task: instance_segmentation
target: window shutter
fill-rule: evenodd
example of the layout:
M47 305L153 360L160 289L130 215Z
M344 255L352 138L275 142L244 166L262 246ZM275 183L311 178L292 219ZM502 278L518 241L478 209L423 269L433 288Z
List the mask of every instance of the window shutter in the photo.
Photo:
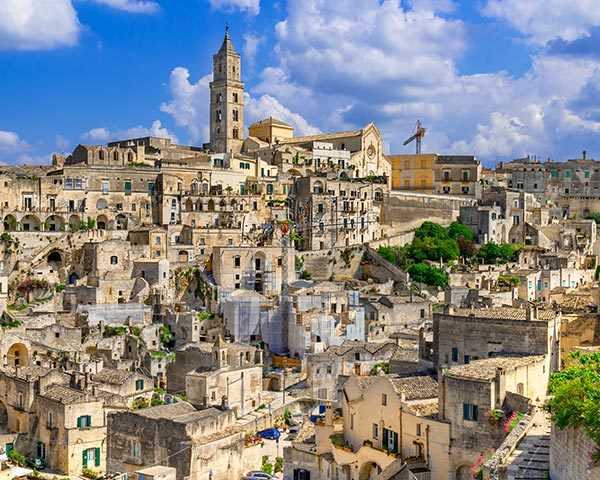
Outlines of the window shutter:
M478 420L478 406L474 405L473 406L473 420L476 421Z
M464 403L463 404L463 419L468 419L469 417L469 413L468 404Z
M83 450L82 455L82 462L83 468L87 468L88 467L87 456L87 450Z
M95 466L100 466L100 448L98 447L96 448L95 449Z
M81 428L82 424L81 426L82 421L82 417L81 416L77 418L77 427L80 428Z
M90 427L91 427L92 423L91 419L91 415L88 415L87 418L87 426Z

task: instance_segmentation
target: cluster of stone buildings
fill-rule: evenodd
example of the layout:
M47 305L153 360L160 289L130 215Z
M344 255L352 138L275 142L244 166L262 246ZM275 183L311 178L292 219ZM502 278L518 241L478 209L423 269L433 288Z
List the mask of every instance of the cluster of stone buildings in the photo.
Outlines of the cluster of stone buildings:
M229 480L259 467L257 449L246 442L258 429L274 425L288 412L311 413L316 406L326 411L314 424L306 420L295 440L281 450L284 478L297 480L438 479L502 478L514 459L503 450L509 442L511 452L541 418L550 374L558 370L570 350L599 344L596 223L586 215L597 212L594 160L537 163L522 159L487 171L473 155L384 155L382 135L372 123L359 130L297 137L292 126L270 116L245 128L241 59L227 34L213 60L213 80L210 86L210 143L186 147L162 138L125 139L104 145L80 145L68 156L55 155L51 166L2 166L0 305L2 314L0 348L0 448L43 459L51 470L69 475L135 473L141 478ZM446 225L456 220L472 229L475 248L489 242L520 245L519 254L502 265L473 262L435 263L448 274L448 287L441 289L414 282L405 271L378 255L378 246L400 247L412 241L414 228L427 219ZM513 442L502 426L515 414L523 435ZM570 446L555 442L562 455ZM534 473L550 468L542 463Z

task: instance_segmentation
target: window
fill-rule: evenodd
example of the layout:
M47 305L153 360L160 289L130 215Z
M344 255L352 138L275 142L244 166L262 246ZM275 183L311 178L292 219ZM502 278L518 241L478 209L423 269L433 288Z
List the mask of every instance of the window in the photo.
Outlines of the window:
M584 170L584 178L590 178L590 172L586 170L585 172Z
M551 170L551 178L556 178L558 177L558 173L557 170Z
M463 419L466 420L473 421L477 421L478 419L478 406L473 404L463 403Z
M317 206L317 212L320 214L324 213L325 210L324 205L323 203L319 203Z
M172 209L176 209L177 207L177 199L173 198L171 203L171 207Z
M239 121L239 113L237 109L234 109L232 113L233 115L233 120L235 121Z
M379 430L378 425L374 423L373 426L373 433L372 437L375 439L378 439Z
M461 188L463 194L468 194L469 192L469 187L467 186L463 186L462 189Z
M268 184L267 187L267 195L272 195L273 193L273 186L272 184Z
M235 256L234 259L234 267L236 268L240 268L241 264L241 261L240 256Z
M42 442L37 442L36 449L36 455L40 458L45 459L46 449L45 444Z
M136 391L139 391L144 389L144 380L142 379L138 379L137 381L136 379L135 385Z
M443 189L443 193L447 193L446 194L450 192L450 187L446 186L444 186Z
M523 395L524 389L523 383L519 383L517 386L517 394L522 395Z
M155 183L153 182L148 182L147 185L147 190L149 195L154 196L155 194Z
M382 394L382 404L383 406L387 406L387 396L386 394Z
M420 317L421 319L425 318L425 313L426 315L425 309L420 309Z
M232 132L232 136L234 139L238 139L239 137L239 129L236 127L234 127Z
M104 153L101 149L98 153L98 156L100 160L103 160L104 158Z
M421 431L422 426L419 422L417 425L416 423L416 434L417 436L421 436L422 432Z
M52 428L53 424L53 415L51 411L48 411L47 416L47 426L48 428Z
M88 468L92 466L96 466L96 467L100 466L100 448L92 448L82 451L82 464L83 468Z
M115 265L118 264L118 257L113 255L113 256L110 257L110 263L111 265Z
M105 180L104 179L101 183L102 193L103 195L107 195L109 192L109 181Z
M132 184L131 180L125 180L124 183L124 191L125 195L131 195L132 189Z
M360 361L360 353L358 352L356 353L355 354L355 360Z
M83 429L86 428L90 428L92 423L91 420L91 416L89 415L82 415L84 416L79 416L77 419L77 428Z
M454 362L458 362L458 348L456 347L452 347L451 354L451 361Z
M130 456L132 459L141 460L141 449L139 441L135 440L130 440Z
M470 174L469 170L463 170L462 173L462 180L465 181L469 181Z
M571 178L571 171L569 170L565 170L565 178Z
M65 189L73 189L73 179L71 178L66 178L65 181Z
M237 103L238 101L238 94L237 92L233 92L233 102Z
M444 170L443 173L443 180L448 181L450 180L450 176L451 174L450 170Z

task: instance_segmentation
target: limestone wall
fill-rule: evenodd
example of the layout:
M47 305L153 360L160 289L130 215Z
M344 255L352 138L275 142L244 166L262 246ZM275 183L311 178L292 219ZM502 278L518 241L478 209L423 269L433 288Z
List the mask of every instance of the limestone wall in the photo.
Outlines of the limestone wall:
M550 477L554 480L596 480L600 479L600 466L596 466L591 462L590 453L595 451L596 447L595 443L588 437L582 429L578 429L568 428L560 431L553 423L550 447Z

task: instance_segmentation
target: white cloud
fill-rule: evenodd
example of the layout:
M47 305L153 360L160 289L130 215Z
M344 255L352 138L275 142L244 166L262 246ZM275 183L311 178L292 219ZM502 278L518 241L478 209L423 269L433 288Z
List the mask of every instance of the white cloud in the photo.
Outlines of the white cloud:
M30 145L19 137L17 133L10 131L0 130L0 151L5 152L18 152L26 150L30 148Z
M457 65L467 49L466 24L445 15L455 7L453 2L442 0L413 0L404 8L398 0L340 0L334 3L323 0L289 0L286 18L276 25L277 44L273 47L279 63L263 70L259 83L251 90L252 95L270 96L312 125L317 125L324 131L358 128L371 121L376 122L392 152L410 152L415 146L402 147L402 142L410 133L417 119L421 119L427 129L424 150L451 153L476 153L484 161L521 156L528 153L553 156L574 154L565 152L574 144L571 137L576 136L579 143L600 149L600 138L592 134L600 130L600 103L595 99L600 83L593 72L600 71L600 63L592 58L550 54L541 50L532 54L530 70L518 77L503 71L465 75L460 74ZM581 25L594 24L594 13Z
M259 37L249 33L243 35L244 40L244 44L242 50L243 57L246 62L250 65L254 65L255 58L261 44L266 40L264 36L263 37Z
M161 9L159 5L156 1L150 0L92 0L96 3L106 5L110 7L132 13L152 14L157 12Z
M52 154L42 155L37 155L31 156L33 155L22 154L17 159L17 164L26 165L44 165L51 164L52 160Z
M260 12L260 0L207 0L213 9L218 10L229 11L227 12L239 11L246 12L253 15L258 15Z
M190 74L187 68L181 67L177 67L171 71L169 86L169 91L172 98L169 103L161 103L160 110L172 116L178 126L185 127L190 137L191 143L200 143L203 141L208 141L209 133L209 84L212 78L212 74L208 74L204 76L195 83L190 83Z
M292 125L295 129L295 135L309 135L321 133L319 129L309 124L309 122L297 113L293 112L283 105L276 99L269 95L263 95L256 99L252 98L249 94L245 94L245 101L247 124L272 116L276 118Z
M169 138L175 143L178 143L178 139L174 133L163 127L160 120L154 120L150 127L139 126L135 126L125 130L113 130L103 127L94 128L85 133L81 136L84 140L97 143L102 143L106 142L133 138L137 138L150 136L154 137Z
M70 147L71 143L68 139L57 133L55 141L56 145L61 151L65 151Z
M569 42L589 35L591 28L600 24L600 10L597 0L537 0L488 0L483 9L484 15L505 21L536 45L543 45L554 39L560 39Z
M0 5L0 50L14 49L19 50L28 50L51 49L63 46L77 45L80 27L76 12L70 0L1 0Z

